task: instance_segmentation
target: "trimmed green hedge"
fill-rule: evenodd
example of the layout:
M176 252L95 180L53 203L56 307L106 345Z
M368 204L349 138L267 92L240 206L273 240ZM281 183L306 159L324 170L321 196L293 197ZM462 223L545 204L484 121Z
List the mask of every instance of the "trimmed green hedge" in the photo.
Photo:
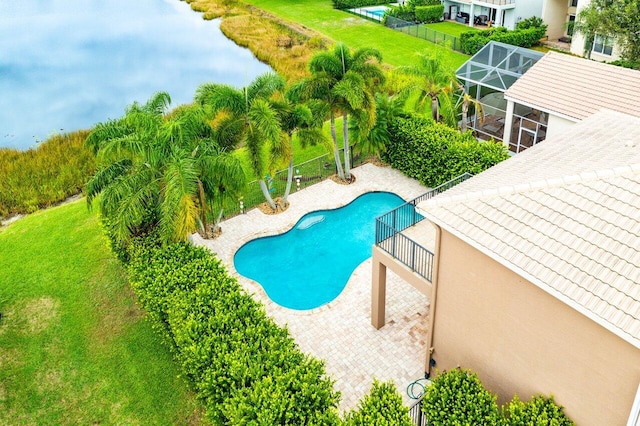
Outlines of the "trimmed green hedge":
M171 348L184 374L195 386L199 399L203 401L208 419L217 424L275 424L290 425L313 424L336 424L339 420L336 409L339 397L326 373L322 362L301 352L286 329L281 328L267 317L263 307L242 290L236 280L228 275L222 264L206 250L186 244L176 244L163 247L147 242L134 244L128 270L131 282L140 303L148 313L155 329L159 331Z
M444 10L444 6L440 4L441 5L421 6L415 6L415 16L418 21L422 23L433 23L441 21L443 18Z
M547 397L540 395L532 397L532 399L526 402L520 401L517 395L503 408L503 414L505 418L504 426L534 425L571 426L575 423L565 415L562 406L558 406L554 401L553 396Z
M376 380L373 384L369 395L366 395L360 402L358 408L347 413L343 422L343 426L363 426L374 425L397 426L414 426L408 412L407 408L403 406L402 399L396 390L395 385L390 382L381 383Z
M460 35L460 41L462 50L466 53L472 55L476 53L491 40L527 48L535 45L545 36L547 27L546 24L538 27L530 27L509 31L504 27L497 27L479 31L475 31L465 32Z
M476 374L469 370L457 368L442 373L435 378L427 389L422 402L422 407L429 425L488 425L511 426L535 425L544 426L571 426L575 424L563 413L563 407L555 404L553 397L535 396L528 402L523 402L516 396L500 410L497 404L495 395L486 389Z
M280 327L266 315L264 308L242 289L235 278L230 277L221 263L207 250L184 243L162 246L152 237L135 240L129 250L128 274L139 302L148 314L152 325L170 348L183 373L194 386L198 397L204 404L207 418L214 424L300 425L337 425L342 423L337 411L340 395L333 387L333 382L327 375L322 362L301 352L287 330ZM375 382L370 393L360 402L360 408L349 413L344 421L348 425L372 424L369 419L379 419L378 424L408 426L408 409L402 405L402 399L392 384Z
M383 155L383 159L408 176L416 179L427 186L434 187L446 182L466 172L477 174L509 157L506 147L502 143L496 142L480 142L475 139L470 132L463 134L441 123L437 123L430 119L418 116L408 116L393 119L389 126L390 140Z
M374 6L391 3L391 0L332 0L334 9L345 9L358 8L370 6Z
M423 410L430 425L483 425L492 426L499 425L501 418L495 395L485 389L477 375L469 370L457 369L452 369L437 376L428 388L422 401Z

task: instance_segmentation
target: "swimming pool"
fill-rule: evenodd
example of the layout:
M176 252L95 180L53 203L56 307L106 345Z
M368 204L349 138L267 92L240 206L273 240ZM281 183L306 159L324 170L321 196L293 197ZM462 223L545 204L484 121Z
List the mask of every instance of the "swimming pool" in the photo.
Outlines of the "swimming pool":
M249 242L241 247L234 256L234 264L238 273L257 282L263 287L269 298L279 305L296 310L306 310L316 308L332 301L341 293L355 268L370 256L375 234L375 218L388 211L404 203L403 199L394 194L386 192L371 192L361 196L346 206L332 210L323 210L309 213L302 217L290 231L276 236L260 238Z

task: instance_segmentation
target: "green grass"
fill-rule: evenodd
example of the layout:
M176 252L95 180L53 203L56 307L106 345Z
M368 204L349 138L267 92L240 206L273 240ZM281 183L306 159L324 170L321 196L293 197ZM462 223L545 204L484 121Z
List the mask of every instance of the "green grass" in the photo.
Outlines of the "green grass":
M123 270L108 248L95 213L89 213L84 200L31 214L0 231L0 310L3 314L0 326L0 424L200 424L200 411L184 380L177 378L178 372L169 353L152 330L135 303Z
M449 57L451 62L457 67L467 60L467 56L429 42L389 29L378 23L372 22L349 13L333 9L331 0L242 0L245 2L272 13L287 20L296 22L321 33L336 41L341 41L354 49L368 47L376 48L382 53L384 62L394 66L402 66L411 65L414 61L414 53L428 51L440 52L444 55Z
M454 22L445 21L441 22L429 24L425 24L425 26L435 31L437 31L457 37L459 37L462 33L472 31L480 31L477 29L469 26Z

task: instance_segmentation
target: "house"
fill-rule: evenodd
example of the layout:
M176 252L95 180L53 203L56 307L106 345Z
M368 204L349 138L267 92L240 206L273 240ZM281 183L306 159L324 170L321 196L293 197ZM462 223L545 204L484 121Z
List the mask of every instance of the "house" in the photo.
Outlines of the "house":
M428 375L460 366L476 371L487 387L497 393L502 404L517 393L524 400L535 394L551 394L578 425L639 425L640 417L640 117L603 109L541 143L429 199L417 202L417 210L425 219L406 229L377 235L373 255L372 300L372 324L378 328L384 325L386 269L391 269L430 296L430 308L425 367ZM431 243L430 257L409 246L408 240L421 247Z
M453 19L457 16L459 12L464 14L469 18L464 20L468 25L473 27L476 17L485 16L490 20L492 26L503 26L512 30L521 19L528 18L532 16L541 16L543 8L543 0L443 0L445 13Z
M614 42L613 38L599 35L598 34L589 46L585 46L585 37L581 34L576 32L572 34L570 49L571 53L582 56L588 51L588 57L594 60L604 62L604 61L609 62L620 59L621 54L620 47ZM591 2L591 0L578 0L576 10L573 20L575 20L577 13Z
M504 97L507 102L503 140L518 140L515 153L523 149L523 132L531 132L521 116L513 111L526 107L538 112L544 125L533 138L533 144L539 142L539 132L544 131L544 136L549 137L582 120L603 108L621 112L640 117L640 71L619 67L551 51L539 60L520 78L504 92ZM512 132L519 132L515 136Z
M535 51L495 42L490 42L456 71L456 75L465 87L465 92L471 94L483 107L468 119L468 125L475 133L478 138L500 140L515 154L542 141L603 108L614 110L640 117L640 71L623 68L552 51L545 54Z

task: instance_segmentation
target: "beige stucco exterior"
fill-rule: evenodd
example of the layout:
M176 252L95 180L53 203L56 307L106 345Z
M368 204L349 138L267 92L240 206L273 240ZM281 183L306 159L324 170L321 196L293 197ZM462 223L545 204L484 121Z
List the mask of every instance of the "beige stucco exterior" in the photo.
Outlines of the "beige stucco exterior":
M434 316L432 354L437 370L450 369L459 366L476 370L486 387L499 394L499 402L504 403L517 393L521 399L527 399L534 394L553 394L558 403L565 406L565 412L579 425L626 425L640 378L640 349L621 339L598 324L446 231L442 231L436 246L438 277L434 285L437 290L437 299L431 301L431 311Z

